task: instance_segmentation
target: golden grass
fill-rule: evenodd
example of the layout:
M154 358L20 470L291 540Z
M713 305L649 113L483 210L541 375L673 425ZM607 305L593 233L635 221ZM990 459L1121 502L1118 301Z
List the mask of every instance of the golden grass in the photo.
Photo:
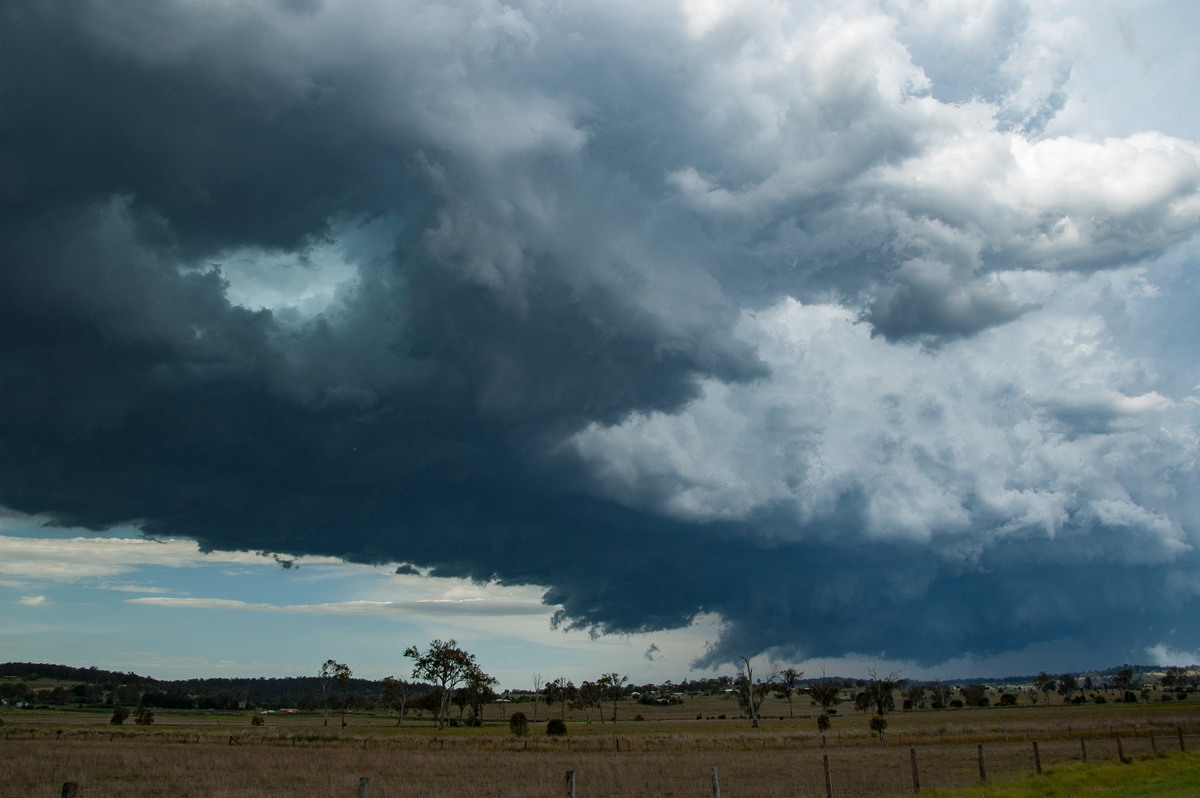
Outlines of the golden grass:
M621 705L618 724L572 721L567 739L552 739L540 733L548 713L527 739L512 738L501 719L516 709L532 715L532 706L510 705L490 708L485 727L435 730L427 719L396 728L394 716L351 714L345 730L334 715L326 728L319 713L266 717L266 726L251 727L251 713L158 712L154 726L109 726L107 712L7 711L0 713L0 796L58 796L64 781L79 782L79 798L175 796L355 796L359 777L370 777L370 796L563 796L565 771L575 771L579 796L709 796L709 766L716 764L725 796L824 796L823 756L829 756L836 796L884 796L912 794L910 747L916 750L922 789L946 790L979 784L977 745L983 744L989 781L1007 784L1034 771L1032 744L1036 739L1045 770L1081 763L1084 743L1090 764L1117 761L1116 733L1120 732L1126 757L1155 761L1154 754L1178 749L1177 727L1187 731L1187 747L1200 751L1200 702L893 713L884 745L870 739L867 714L839 716L823 747L813 719L768 717L757 730L741 719L707 719L730 704L713 698L706 707L702 699L680 709Z

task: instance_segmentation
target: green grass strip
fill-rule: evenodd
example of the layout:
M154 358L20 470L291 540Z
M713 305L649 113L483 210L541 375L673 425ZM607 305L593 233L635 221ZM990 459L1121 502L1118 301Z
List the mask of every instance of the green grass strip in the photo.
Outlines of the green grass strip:
M1076 764L1047 769L1044 774L1025 777L1014 781L968 789L930 792L948 798L1044 798L1048 796L1110 798L1193 798L1200 795L1200 754L1175 752L1155 757L1137 760L1127 764Z

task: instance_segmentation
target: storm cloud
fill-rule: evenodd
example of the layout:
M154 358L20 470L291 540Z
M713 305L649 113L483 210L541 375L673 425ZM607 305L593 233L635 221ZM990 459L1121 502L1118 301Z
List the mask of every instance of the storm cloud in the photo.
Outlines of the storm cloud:
M1091 56L1092 21L1032 2L713 3L278 2L58 2L0 4L0 506L96 530L132 522L149 534L186 535L213 549L333 556L450 576L543 586L562 623L613 633L673 628L714 613L726 626L699 661L714 664L766 651L785 657L884 656L929 664L1065 640L1108 665L1160 645L1184 649L1200 630L1197 507L1196 229L1200 229L1200 146L1185 131L1088 129L1085 90L1072 69Z

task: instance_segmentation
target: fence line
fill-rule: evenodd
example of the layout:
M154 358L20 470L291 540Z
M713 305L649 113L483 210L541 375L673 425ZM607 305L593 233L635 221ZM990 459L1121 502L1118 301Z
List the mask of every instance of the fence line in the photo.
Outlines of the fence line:
M839 794L835 791L834 769L831 765L829 754L822 754L821 760L824 791L827 798L834 798ZM909 747L909 757L911 772L912 794L920 794L922 790L918 762L917 747ZM81 794L79 782L67 781L61 785L61 798L91 798L84 790ZM566 798L576 798L577 776L576 769L565 770ZM718 767L713 763L709 769L712 798L722 798ZM984 743L977 744L980 783L988 783L987 772L985 766ZM357 798L369 798L371 777L358 777ZM1030 741L1035 765L1034 772L1039 775L1043 773L1038 741ZM1132 761L1126 758L1120 733L1113 736L1118 760L1124 762ZM1081 748L1084 752L1083 762L1087 762L1085 747L1080 739ZM849 795L855 794L853 786L844 794ZM1181 751L1183 738L1180 734ZM1010 745L1024 745L1018 743Z

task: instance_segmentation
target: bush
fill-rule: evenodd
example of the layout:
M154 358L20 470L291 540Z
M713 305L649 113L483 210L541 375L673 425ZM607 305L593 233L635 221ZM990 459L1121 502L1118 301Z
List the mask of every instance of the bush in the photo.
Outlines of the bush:
M110 720L110 724L115 725L123 725L126 720L129 716L129 710L123 706L118 705L114 710Z
M529 724L527 716L522 712L515 712L510 716L509 723L510 733L516 736L520 737L528 735L529 731Z
M953 709L960 709L964 707L964 702L959 699L954 699L950 701L949 706Z
M830 729L831 723L829 716L826 714L822 714L818 717L817 722L818 730L822 733L826 732Z
M565 722L561 719L556 718L548 720L546 734L549 736L562 736L567 734L567 728Z
M256 727L263 726L265 722L262 716L255 715L251 720L251 725Z
M154 710L147 707L143 707L138 710L135 719L135 724L144 726L153 724L155 719Z
M1016 706L1018 701L1016 694L1005 693L1000 696L999 705L1004 706Z
M645 719L643 715L642 714L638 714L634 716L634 721L644 721Z
M1103 696L1098 694L1095 698L1095 704L1107 704L1107 699Z

